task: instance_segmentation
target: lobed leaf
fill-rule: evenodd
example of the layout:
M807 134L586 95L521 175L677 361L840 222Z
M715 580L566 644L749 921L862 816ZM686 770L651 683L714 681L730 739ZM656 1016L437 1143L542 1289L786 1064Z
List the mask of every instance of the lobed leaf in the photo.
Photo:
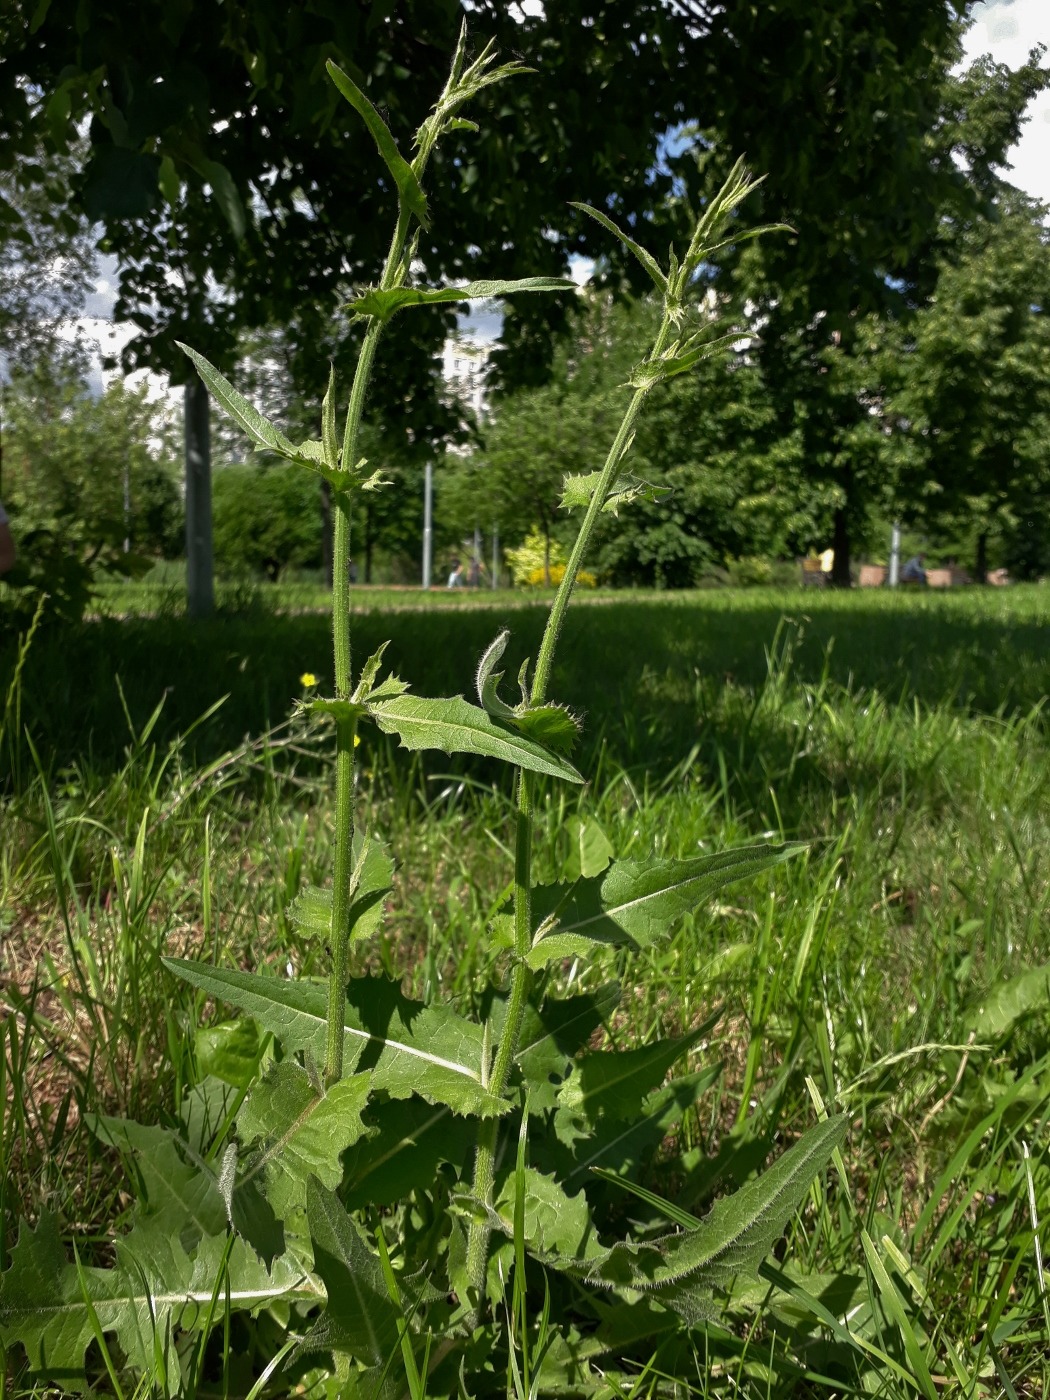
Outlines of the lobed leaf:
M115 1268L76 1267L67 1260L54 1216L43 1212L35 1231L23 1223L6 1272L0 1276L0 1340L6 1348L18 1343L25 1349L32 1375L55 1382L64 1393L86 1391L85 1352L95 1340L94 1321L104 1334L114 1334L128 1365L154 1375L169 1397L181 1394L181 1374L176 1345L181 1333L197 1331L212 1299L217 1280L225 1279L219 1293L229 1310L255 1312L283 1300L318 1300L318 1291L295 1262L283 1257L269 1270L241 1238L233 1239L225 1265L226 1234L205 1237L195 1251L189 1254L161 1219L137 1226L117 1243Z
M414 1093L432 1103L446 1104L456 1113L489 1116L505 1113L510 1106L482 1086L483 1028L442 1006L429 1006L403 997L397 984L381 978L365 977L350 979L345 1012L344 1059L346 1073L371 1070L373 1090L404 1099ZM219 968L187 960L164 959L168 969L218 1000L239 1007L278 1039L287 1053L299 1052L322 1064L326 1040L327 993L324 984L281 979Z
M572 765L537 742L494 720L482 709L472 705L461 697L429 699L404 695L391 701L369 705L369 712L384 733L397 733L403 747L411 750L437 749L447 753L469 753L498 759L523 769L579 783L585 781Z
M349 911L349 937L354 940L371 937L378 931L382 920L384 899L390 891L393 877L393 862L383 840L370 835L366 838L360 830L355 830L353 845L353 863L358 876ZM287 914L305 937L316 939L322 945L330 943L333 900L331 890L307 885L288 907Z
M313 1175L330 1188L338 1186L342 1178L340 1155L367 1131L360 1117L372 1085L369 1071L341 1079L327 1089L298 1064L288 1059L272 1065L264 1078L256 1084L237 1118L238 1134L245 1145L260 1144L242 1179L249 1181L262 1173L266 1184L266 1197L278 1219L285 1221L305 1211L307 1182Z
M348 1209L392 1205L405 1199L417 1188L432 1188L440 1163L448 1162L461 1169L476 1143L475 1126L467 1119L455 1117L446 1106L428 1104L418 1098L383 1103L372 1101L364 1118L371 1131L344 1154L344 1183L339 1196Z
M210 1170L189 1160L187 1144L169 1129L113 1117L90 1115L86 1121L91 1132L102 1142L115 1147L127 1164L136 1170L142 1182L142 1193L137 1195L136 1206L140 1219L163 1214L165 1229L176 1235L188 1253L206 1236L221 1234L225 1226L226 1214L216 1178Z
M665 499L672 493L670 488L653 484L629 473L622 473L610 490L602 506L602 511L618 515L619 509L639 499L654 503ZM603 473L596 471L588 474L567 475L564 480L560 506L565 509L585 508L589 505Z
M599 1027L608 1023L620 1001L621 991L619 983L611 982L591 992L568 998L549 998L539 1009L526 1005L515 1060L528 1088L530 1104L535 1111L555 1107L557 1085L569 1072L574 1058Z

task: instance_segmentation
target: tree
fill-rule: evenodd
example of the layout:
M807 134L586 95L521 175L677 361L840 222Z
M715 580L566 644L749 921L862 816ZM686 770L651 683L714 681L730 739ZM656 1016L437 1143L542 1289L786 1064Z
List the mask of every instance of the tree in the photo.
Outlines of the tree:
M910 325L887 334L881 352L892 420L897 499L912 516L932 528L964 518L976 523L976 576L984 579L989 532L997 525L1031 519L1043 525L1050 492L1050 240L1046 208L1002 185L992 217L968 225L941 253L934 295Z
M762 321L760 361L784 431L800 431L808 475L831 504L836 583L849 584L851 543L863 526L882 481L870 428L869 406L851 359L862 352L856 337L866 315L907 319L930 295L938 250L946 234L983 216L994 191L994 180L1020 130L1028 102L1050 80L1037 49L1017 72L983 59L960 77L949 71L961 51L959 28L931 6L870 7L866 21L851 4L829 8L792 36L785 31L783 65L757 71L745 94L756 97L746 147L759 168L771 171L763 192L767 211L788 219L798 230L798 240L765 239L742 258L733 275ZM783 125L774 118L770 104L785 103L790 91L823 117L791 132L801 139L793 153L781 151ZM802 62L801 33L811 45L821 35L840 60L839 76L822 92L816 85L816 70ZM777 28L784 15L753 6L756 26ZM828 172L824 188L811 178L815 168ZM801 66L793 73L789 60L793 51Z
M7 396L6 494L19 544L19 561L4 582L13 589L0 609L5 627L24 627L32 617L41 593L48 593L48 616L61 620L79 619L89 602L99 573L133 576L149 566L150 558L177 551L182 522L182 508L167 422L157 405L149 402L145 391L116 380L96 397L71 363L49 360L31 372L18 372Z
M315 484L294 465L232 465L216 471L214 479L214 554L219 565L232 573L262 572L275 583L287 567L317 567L321 565L322 531Z
M707 4L700 0L568 0L527 16L497 0L475 0L471 26L537 66L510 113L481 103L482 136L451 143L435 162L431 187L436 234L420 241L419 274L426 279L561 272L570 253L620 252L567 201L579 198L646 226L676 221L667 199L679 184L695 208L741 148L768 174L764 212L795 223L799 241L766 265L769 300L786 326L840 329L886 290L885 275L914 257L938 217L940 187L955 177L930 140L940 118L939 91L957 53L950 0L851 0L815 8L809 0ZM290 6L259 0L238 6L53 0L28 18L7 18L0 88L13 118L0 147L40 128L65 141L89 112L92 155L76 191L83 207L101 221L123 267L118 313L135 319L145 334L129 357L186 375L172 340L192 339L213 361L229 369L239 329L328 308L336 288L373 278L385 251L374 214L388 192L356 178L352 195L340 171L376 168L368 138L322 77L324 58L340 60L403 134L413 129L438 85L463 12L456 0ZM422 441L440 427L437 394L418 390L448 323L440 317L406 319L392 343L381 390ZM494 367L507 383L538 382L548 375L550 330L564 325L564 308L523 303L508 316ZM709 156L701 163L657 159L664 134L692 118ZM776 376L774 352L768 361L783 404L793 399L791 374Z
M48 523L72 533L94 557L105 550L159 556L176 548L181 512L170 427L163 409L149 400L145 386L133 388L118 378L97 397L73 368L47 362L30 373L17 373L8 397L8 491L13 513L21 528Z

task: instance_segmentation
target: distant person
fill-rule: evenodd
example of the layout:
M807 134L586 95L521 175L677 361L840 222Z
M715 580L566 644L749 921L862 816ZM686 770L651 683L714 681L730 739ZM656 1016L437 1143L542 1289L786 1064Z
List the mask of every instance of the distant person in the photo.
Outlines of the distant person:
M835 556L834 549L829 547L822 552L819 557L821 572L826 575L830 575L833 569Z
M469 587L476 588L480 587L484 570L484 566L478 557L474 556L471 560L469 568L468 579Z
M927 574L924 566L925 554L920 553L907 560L901 572L901 582L908 583L925 585L927 581Z
M16 557L16 552L9 524L9 519L2 503L0 503L0 574L6 573L13 567Z
M451 589L463 586L465 581L461 562L458 558L452 559L451 571L448 578L447 587Z

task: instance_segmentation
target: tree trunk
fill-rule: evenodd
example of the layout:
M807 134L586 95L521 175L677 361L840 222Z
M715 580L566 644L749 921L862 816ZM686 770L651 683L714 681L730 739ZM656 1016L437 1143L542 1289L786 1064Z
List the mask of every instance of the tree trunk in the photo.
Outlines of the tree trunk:
M214 589L209 411L208 389L194 370L184 390L185 491L187 568L187 604L190 617L198 618L210 615L214 607Z
M847 588L851 587L851 546L846 507L842 506L836 509L834 516L833 541L834 556L830 580L833 586Z
M322 553L322 565L326 587L331 591L333 584L333 528L331 504L331 487L328 481L322 477L321 484Z
M987 550L988 536L986 531L981 531L978 535L977 540L975 564L975 574L976 582L983 585L987 583Z

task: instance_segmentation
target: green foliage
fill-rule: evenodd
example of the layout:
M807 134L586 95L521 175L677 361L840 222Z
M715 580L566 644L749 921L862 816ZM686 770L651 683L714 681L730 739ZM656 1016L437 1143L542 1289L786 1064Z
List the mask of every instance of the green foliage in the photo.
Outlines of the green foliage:
M526 1011L521 1038L530 1087L525 1224L567 1199L576 1221L585 1202L605 1244L689 1229L813 1121L804 1078L847 1090L852 1131L842 1149L846 1181L862 1205L853 1217L841 1179L800 1212L758 1279L737 1278L719 1318L688 1330L661 1304L588 1287L525 1254L528 1325L513 1334L519 1351L538 1352L546 1291L553 1346L537 1369L541 1394L599 1371L627 1392L659 1347L662 1373L699 1388L698 1363L750 1400L792 1400L817 1385L798 1374L834 1363L837 1388L913 1397L912 1367L862 1247L866 1228L932 1375L979 1374L993 1347L1014 1382L1046 1375L1022 1143L1029 1142L1037 1218L1050 1216L1050 1174L1037 1148L1049 1081L1046 1008L1035 998L999 1039L973 1031L975 1013L1012 979L1045 964L1050 761L1039 698L1048 686L1045 588L936 593L739 591L584 598L558 668L558 691L587 714L575 762L592 780L586 791L551 783L535 804L534 864L540 880L566 882L607 869L609 854L682 859L737 846L781 825L828 851L723 891L649 949L550 970L554 1000ZM53 1211L87 1267L109 1267L131 1196L166 1203L167 1181L209 1229L226 1215L217 1179L228 1142L167 1131L170 1160L146 1187L143 1155L114 1151L56 1103L66 1093L97 1112L168 1124L197 1077L195 1026L204 993L163 973L146 952L191 946L221 966L323 976L324 946L285 917L297 890L328 883L335 821L322 770L331 729L264 732L267 694L293 693L304 663L323 671L324 620L280 614L217 620L201 634L180 617L105 619L36 641L26 662L22 712L54 777L12 776L0 803L8 862L0 878L8 1036L0 1179L7 1216ZM356 958L388 968L420 1002L453 997L461 1016L483 1019L506 956L486 925L502 902L513 830L506 786L483 781L475 766L437 755L425 770L372 732L358 749L361 804L397 862L384 923ZM381 1104L375 1095L362 1116L371 1131L345 1153L339 1196L381 1269L376 1228L384 1228L412 1338L435 1359L446 1336L444 1306L413 1268L434 1242L432 1213L469 1164L478 1121L414 1096ZM443 693L493 638L492 608L452 606L445 593L396 612L363 612L354 639L363 659L383 636L420 693ZM727 1008L631 1118L601 1118L594 1131L556 1096L583 1056L681 1039L708 1022L716 1002ZM226 1346L221 1295L199 1390L212 1393L228 1356L231 1393L246 1393L281 1349L287 1312L232 1315ZM80 903L82 942L51 941L40 994L31 996L37 932ZM502 1221L514 1225L516 1123L509 1118L493 1199ZM281 1368L273 1388L339 1383L323 1351ZM525 600L507 608L518 658L537 647L543 612ZM110 672L115 655L137 736L164 686L173 690L144 742L131 739ZM241 1216L259 1176L232 1196L235 1219L269 1268L273 1243ZM473 1389L505 1395L509 1354L497 1349ZM514 1244L498 1225L492 1247L513 1304ZM125 932L126 889L115 879L113 858L139 881L138 920ZM22 1348L8 1347L9 1391L32 1393ZM87 1350L87 1375L99 1394L111 1390L97 1347ZM294 1333L304 1336L324 1302L295 1304ZM245 1063L273 1041L246 1019ZM63 907L52 872L67 864L77 882ZM188 1252L186 1215L173 1205L168 1227ZM133 1393L114 1332L106 1334L125 1394ZM231 700L186 738L193 720L231 688ZM54 850L40 843L50 801L58 819ZM761 1045L753 1087L743 1085L750 1042ZM198 1174L185 1147L210 1156L215 1177ZM212 1134L236 1101L216 1099ZM804 610L805 636L780 619ZM405 1389L397 1351L387 1377ZM433 1396L456 1384L431 1372Z
M362 412L384 320L413 271L426 161L465 100L518 68L494 69L491 45L468 66L462 37L446 87L416 135L417 156L409 167L374 106L344 73L332 73L338 88L364 118L397 189L399 210L390 252L372 302L339 442L334 370L322 405L320 437L296 445L198 354L190 354L205 382L254 443L327 482L334 510L334 695L304 700L297 715L306 726L334 725L335 825L331 898L310 886L289 913L323 948L323 980L227 969L213 962L163 958L165 968L195 989L251 1016L273 1041L246 1092L221 1090L218 1128L203 1133L198 1110L187 1115L179 1139L130 1125L102 1127L133 1155L156 1156L111 1269L64 1264L54 1230L21 1234L12 1265L0 1278L0 1337L21 1345L41 1380L80 1373L93 1337L113 1378L122 1362L169 1395L192 1388L212 1329L235 1308L266 1309L282 1340L272 1361L284 1360L308 1306L325 1293L324 1311L300 1344L332 1355L346 1393L400 1392L394 1368L403 1369L411 1393L499 1394L498 1368L515 1375L519 1343L530 1347L537 1368L554 1339L566 1346L603 1311L603 1293L641 1314L636 1344L671 1330L676 1338L732 1300L738 1276L753 1277L844 1137L846 1120L835 1116L812 1127L772 1165L717 1203L706 1221L674 1233L649 1219L627 1221L581 1184L569 1190L563 1151L543 1170L528 1159L530 1128L568 1151L571 1176L602 1161L625 1161L608 1129L622 1124L635 1161L654 1122L672 1131L690 1110L703 1080L691 1072L664 1082L712 1028L717 1014L673 1036L649 1034L636 1046L591 1047L597 1025L613 1023L619 988L569 997L556 971L536 981L531 963L602 955L609 944L648 950L731 881L785 864L798 845L761 846L685 859L617 860L593 831L577 830L568 888L539 886L532 857L540 778L583 784L567 757L580 725L548 695L563 619L597 523L610 499L625 507L635 491L622 489L638 417L651 391L690 370L724 341L691 305L697 273L735 227L734 211L754 186L739 163L702 210L684 253L661 273L662 304L650 342L626 375L630 394L608 395L612 442L599 473L588 478L582 518L532 666L519 669L520 705L501 699L496 668L508 642L504 632L488 647L475 677L480 703L413 696L396 676L381 678L382 646L352 674L348 566L354 512L364 495L384 484L359 456ZM510 917L494 910L495 933L510 949L509 969L463 1013L435 996L413 1002L393 977L348 977L351 951L379 913L392 871L380 845L359 824L355 749L365 719L410 748L480 755L514 769L516 808ZM365 1187L352 1216L340 1195L357 1184L346 1173L398 1160L406 1190L380 1213ZM530 1323L527 1273L539 1265L565 1280L558 1308ZM431 1142L421 1168L402 1156L413 1129L435 1119L418 1102L464 1121ZM574 1394L608 1394L601 1370L581 1359L572 1369ZM629 1348L615 1342L607 1352L628 1371ZM141 880L131 877L127 906L142 904ZM106 1350L105 1333L117 1335L120 1362ZM515 1321L504 1324L512 1275ZM516 1138L516 1168L503 1164Z
M321 499L317 484L293 466L232 465L218 469L213 476L213 534L215 557L220 566L234 574L263 572L274 582L287 567L319 567L322 549Z
M893 442L897 497L917 522L930 526L966 522L985 535L1006 522L1031 521L1040 533L1047 507L1045 464L1050 431L1050 252L1045 225L1046 210L1003 187L992 212L947 240L939 258L935 296L905 329L879 337L879 327L871 330L876 368L888 393L887 414L895 430Z
M78 620L91 600L98 577L107 576L137 577L149 567L149 557L177 552L182 522L178 475L165 414L148 400L145 387L130 388L117 379L95 397L74 364L59 358L17 375L10 389L4 391L4 491L18 550L17 566L4 578L3 626L27 626L42 592L48 592L47 616L62 621Z

